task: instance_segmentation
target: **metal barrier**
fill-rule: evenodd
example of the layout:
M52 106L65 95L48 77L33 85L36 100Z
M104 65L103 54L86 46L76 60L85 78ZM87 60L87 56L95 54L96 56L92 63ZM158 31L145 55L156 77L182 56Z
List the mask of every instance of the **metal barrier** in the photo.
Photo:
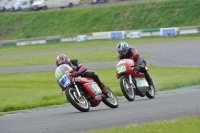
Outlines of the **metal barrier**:
M0 46L20 46L29 45L42 44L49 43L62 42L77 41L77 36L82 36L80 35L70 35L66 36L52 36L36 38L23 39L15 40L8 40L2 41L0 42ZM142 37L157 36L161 36L160 29L158 28L154 29L152 29L136 30L120 31L124 33L124 38L135 38L130 36L130 33L138 32L141 33L137 36ZM200 33L200 26L190 26L188 27L177 27L178 31L178 34L176 35L189 34L196 34ZM114 31L111 31L107 32L97 32L90 34L84 34L87 36L87 40L102 39L111 39L109 34L112 32L116 32ZM137 38L139 37L134 37Z

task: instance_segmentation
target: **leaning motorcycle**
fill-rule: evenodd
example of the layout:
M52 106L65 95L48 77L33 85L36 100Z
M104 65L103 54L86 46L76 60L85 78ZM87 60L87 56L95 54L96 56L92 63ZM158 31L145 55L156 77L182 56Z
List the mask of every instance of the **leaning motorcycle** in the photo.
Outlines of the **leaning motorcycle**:
M120 85L122 92L127 100L129 101L133 101L135 99L135 95L138 95L142 97L146 95L149 99L153 99L155 96L155 88L153 83L150 87L145 78L145 77L144 73L140 73L136 72L133 71L134 65L134 61L130 59L123 59L119 61L116 66L116 71L117 77L120 81ZM147 66L146 69L148 70Z
M109 91L106 95L102 94L102 92L100 88L96 82L92 79L87 77L80 77L82 76L75 77L71 76L71 73L73 70L70 66L66 64L63 64L58 67L57 67L55 71L55 75L57 82L59 85L65 92L67 100L78 110L83 112L87 112L90 110L90 106L93 107L94 107L98 106L101 102L101 101L109 107L112 108L117 108L119 105L118 99L117 98L113 92L107 87Z

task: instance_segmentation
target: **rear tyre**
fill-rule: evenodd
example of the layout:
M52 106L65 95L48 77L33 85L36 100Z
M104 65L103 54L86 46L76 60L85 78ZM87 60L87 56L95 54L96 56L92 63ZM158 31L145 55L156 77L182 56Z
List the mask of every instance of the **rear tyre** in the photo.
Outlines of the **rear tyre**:
M90 106L88 101L84 96L83 94L80 98L78 95L77 90L76 92L75 88L71 87L69 87L65 89L65 92L67 100L77 109L82 112L88 112L90 110Z
M107 87L109 91L106 95L103 95L102 100L102 102L106 105L111 108L117 108L119 105L118 99L117 98L113 92Z
M147 92L145 94L149 99L153 99L155 96L155 88L153 83L149 88Z
M134 101L135 97L135 87L134 89L132 85L131 87L129 80L128 75L124 75L120 77L120 86L123 93L123 94L128 101Z

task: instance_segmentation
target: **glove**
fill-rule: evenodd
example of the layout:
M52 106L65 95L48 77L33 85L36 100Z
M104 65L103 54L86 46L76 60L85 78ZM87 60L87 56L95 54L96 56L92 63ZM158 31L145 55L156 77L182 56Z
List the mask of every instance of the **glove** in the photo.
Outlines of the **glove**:
M77 72L73 72L72 71L71 76L76 77L81 75Z
M133 68L133 71L137 71L136 72L140 71L140 67L138 66L137 66Z

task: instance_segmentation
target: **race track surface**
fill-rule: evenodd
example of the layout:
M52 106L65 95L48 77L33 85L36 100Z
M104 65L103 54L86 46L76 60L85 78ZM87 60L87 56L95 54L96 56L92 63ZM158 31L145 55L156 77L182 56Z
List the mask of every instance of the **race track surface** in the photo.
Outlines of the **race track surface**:
M171 42L147 44L139 45L129 45L132 47L136 49L137 49L140 54L145 54L151 56L151 58L144 59L147 61L147 65L160 66L200 66L200 62L199 49L200 41L182 41L180 42ZM42 65L26 66L6 67L0 67L0 73L7 73L24 72L45 71L54 71L56 67L56 65L54 64L48 64L50 65ZM116 64L116 61L106 61L104 62L83 62L86 67L91 69L96 68L115 68ZM3 55L0 56L0 58L4 58L21 56L40 55L44 54L55 53L59 54L62 53L66 53L70 50L56 50L58 51L40 52L31 53L23 54ZM116 46L111 46L109 47L90 48L90 50L95 49L93 50L104 49L109 49L116 50ZM82 48L84 49L78 49L74 51L83 51L88 50L88 48L86 49ZM51 59L53 63L55 62L55 59ZM116 52L116 59L117 61L117 50ZM75 50L71 50L69 51L73 51Z
M74 108L71 104L67 104L59 106L55 106L25 110L14 112L9 112L0 117L0 133L76 133L96 129L126 125L132 123L140 123L149 122L157 120L165 120L177 118L183 116L191 116L200 114L200 102L199 98L200 94L200 85L169 91L156 92L156 97L150 100L146 97L136 97L135 101L131 102L127 101L124 97L119 97L119 107L116 109L112 109L101 103L99 107L91 108L90 112L84 113L80 112ZM137 45L130 45L135 48L142 54L146 54L152 57L147 59L148 65L163 66L200 66L199 46L200 42L198 41L184 41L182 42L161 43ZM10 67L6 68L0 68L0 73L24 72L37 71L55 71L55 64L51 64L49 65L27 66ZM106 62L89 62L83 63L89 68L114 68L116 64L116 61L108 61ZM19 54L15 55L8 55L0 56L0 58L7 58L11 56L23 56L27 54ZM52 53L59 53L67 52L67 50L62 51L49 51ZM103 47L97 49L117 49L114 47ZM42 53L37 52L35 53L30 53L27 55L38 54L47 54L50 52ZM86 49L78 49L82 51Z
M0 117L0 133L76 133L90 130L95 129L99 129L118 126L126 125L132 123L139 123L150 122L158 120L165 120L174 119L178 117L185 116L191 116L200 114L200 103L199 99L200 91L200 86L182 90L177 90L165 92L159 92L154 99L149 100L147 97L136 97L135 101L131 102L128 101L122 97L119 98L119 107L115 109L112 109L101 103L100 106L93 108L88 112L84 113L80 112L73 107L69 104L47 108L42 108L29 110L19 111L18 113L10 114L5 115Z

